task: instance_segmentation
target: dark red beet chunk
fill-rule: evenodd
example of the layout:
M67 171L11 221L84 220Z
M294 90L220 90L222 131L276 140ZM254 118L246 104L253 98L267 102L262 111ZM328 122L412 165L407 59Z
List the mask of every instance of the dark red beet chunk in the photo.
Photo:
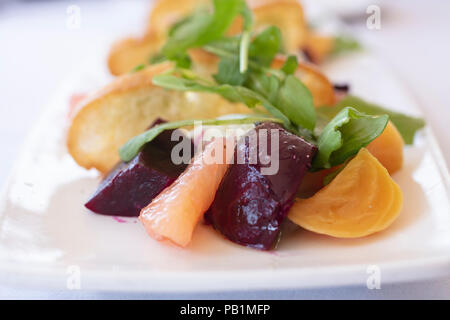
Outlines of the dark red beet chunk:
M255 128L257 134L261 129L274 130L279 130L279 171L272 175L262 175L261 169L270 165L263 166L260 162L260 156L256 164L250 164L249 157L251 147L247 136L245 142L237 145L234 159L237 159L238 148L244 148L245 156L245 164L232 164L223 179L210 209L206 217L209 222L226 237L235 243L259 249L268 250L275 246L279 236L281 224L286 217L288 211L292 204L297 190L304 175L310 167L313 158L317 150L315 146L297 136L286 131L278 125L273 123L263 123ZM272 155L270 135L267 135L268 154ZM261 142L258 138L258 146Z
M175 165L171 160L171 153L172 147L178 143L177 141L170 141L172 130L168 130L159 135L156 139L146 145L143 149L133 160L128 163L119 163L107 176L100 185L95 193L85 205L89 209L97 214L120 216L138 216L142 208L146 206L163 190L175 181L178 176L186 169L186 164ZM152 126L165 122L159 119L152 124ZM193 155L193 144L191 143L191 155Z

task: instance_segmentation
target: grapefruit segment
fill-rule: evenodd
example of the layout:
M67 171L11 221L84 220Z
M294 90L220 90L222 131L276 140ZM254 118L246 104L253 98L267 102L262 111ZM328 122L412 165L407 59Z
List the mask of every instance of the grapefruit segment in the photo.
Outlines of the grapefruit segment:
M155 239L159 241L166 240L182 247L187 246L191 240L193 231L198 222L202 216L208 209L213 201L217 190L222 179L228 167L225 148L234 147L234 143L230 140L226 141L223 139L215 139L205 146L204 151L196 155L186 170L175 182L156 197L148 206L141 210L139 219L143 224L148 234ZM222 157L222 161L211 161L210 155L214 155L219 149L223 150Z

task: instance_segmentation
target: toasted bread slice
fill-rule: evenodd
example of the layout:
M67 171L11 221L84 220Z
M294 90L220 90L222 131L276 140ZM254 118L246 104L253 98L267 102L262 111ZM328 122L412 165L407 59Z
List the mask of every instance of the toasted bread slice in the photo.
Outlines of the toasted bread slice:
M305 20L302 6L298 1L292 0L260 0L252 2L256 3L251 7L255 16L255 26L257 30L272 25L279 27L282 33L284 50L289 53L297 53L302 48L306 41L308 32Z
M112 46L107 62L110 72L114 75L118 75L130 72L137 66L143 64L148 64L150 58L153 54L157 53L161 46L161 43L153 32L141 38L129 38L123 39L117 42Z
M167 33L172 25L199 7L210 5L210 0L160 0L155 5L150 15L147 29L144 35L140 38L127 38L116 43L112 48L109 54L108 61L108 65L110 72L114 75L119 75L128 72L138 65L147 62L152 55L156 54L165 41ZM286 51L293 53L298 52L307 40L307 30L301 5L296 0L253 0L248 2L254 14L255 20L255 29L259 30L270 25L274 25L279 27L283 35L284 47ZM230 28L229 34L235 34L240 32L242 28L242 19L238 18Z
M332 36L322 35L315 32L309 32L304 48L312 61L317 64L321 63L328 57L329 57L332 52L334 44L334 39Z
M74 117L68 132L67 143L68 151L79 165L88 169L93 167L103 173L108 172L119 160L118 149L131 138L145 131L152 122L158 117L171 121L185 119L212 118L231 113L248 113L252 110L241 104L233 104L214 94L171 91L152 85L152 77L173 67L171 63L163 63L158 65L151 66L139 72L124 75L119 77L113 82L84 103Z

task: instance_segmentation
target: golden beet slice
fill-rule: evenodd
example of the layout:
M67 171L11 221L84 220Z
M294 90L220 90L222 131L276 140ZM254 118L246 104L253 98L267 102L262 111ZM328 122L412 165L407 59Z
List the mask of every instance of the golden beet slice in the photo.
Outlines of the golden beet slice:
M379 160L383 166L387 169L390 174L392 174L402 168L403 162L403 152L404 142L402 137L393 123L389 122L382 134L368 145L367 148L373 156Z
M387 228L396 218L401 210L403 201L402 191L386 170L380 163L368 150L363 148L334 179L331 183L316 193L313 197L306 199L298 199L289 212L289 218L295 223L308 230L319 233L341 238L353 238L366 236Z

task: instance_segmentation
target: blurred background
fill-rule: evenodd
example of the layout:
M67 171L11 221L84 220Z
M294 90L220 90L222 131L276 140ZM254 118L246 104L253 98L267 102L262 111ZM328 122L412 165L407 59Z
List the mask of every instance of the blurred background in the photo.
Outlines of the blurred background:
M0 0L0 142L3 158L0 164L0 184L3 185L18 154L22 142L39 115L65 80L73 74L88 60L106 70L105 57L113 41L128 35L139 35L144 28L152 0L41 0ZM361 41L365 47L384 60L403 81L416 98L424 113L425 118L437 136L448 166L450 163L450 96L448 80L450 72L450 44L448 40L450 1L436 0L421 1L417 0L377 1L355 0L304 0L306 15L312 22L327 19L342 26ZM405 294L417 298L424 297L450 297L450 278L417 284L395 285L383 293L374 293L373 297L400 297ZM284 293L284 297L296 298L339 298L351 297L371 298L366 289L350 288L328 289ZM366 24L368 16L367 9L371 4L381 7L381 29L371 31ZM0 288L0 298L8 293L13 297L47 297L46 293L26 292L16 289ZM269 292L255 297L270 298L283 297ZM79 23L73 24L75 14Z

